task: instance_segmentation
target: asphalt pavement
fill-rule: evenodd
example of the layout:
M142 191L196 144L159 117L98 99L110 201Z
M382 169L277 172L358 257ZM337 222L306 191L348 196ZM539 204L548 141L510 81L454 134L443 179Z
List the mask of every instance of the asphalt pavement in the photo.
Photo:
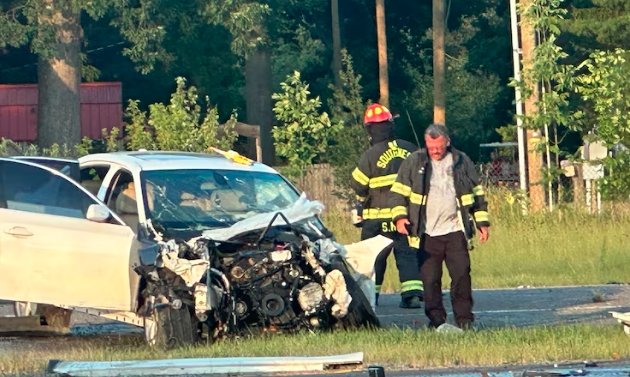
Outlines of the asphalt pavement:
M539 288L525 287L510 289L477 289L473 291L475 323L478 328L517 327L566 323L590 323L606 321L614 322L608 311L630 312L630 284L608 284L606 285L550 287ZM422 309L399 309L400 296L396 294L381 295L377 312L383 326L393 326L419 328L427 325L427 320ZM443 297L449 316L448 321L454 325L448 290Z

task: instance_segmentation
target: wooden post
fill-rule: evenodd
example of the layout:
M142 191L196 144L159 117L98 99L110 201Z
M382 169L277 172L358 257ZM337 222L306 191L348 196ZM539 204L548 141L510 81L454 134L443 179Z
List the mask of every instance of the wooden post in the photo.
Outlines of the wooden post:
M384 0L376 0L376 13L377 35L378 54L379 74L379 86L380 96L379 103L389 108L389 93L388 72L387 49L385 18L385 9Z
M234 131L240 136L251 138L255 139L256 157L256 162L263 162L262 148L261 143L261 134L259 125L252 125L240 122L236 122L234 125ZM224 131L225 124L220 124L218 130L218 135L221 136Z
M527 158L529 190L529 197L531 205L531 210L536 211L541 210L545 208L545 192L542 182L542 173L543 161L541 152L536 150L536 146L540 141L542 134L541 130L536 130L528 129L526 133ZM526 77L526 72L531 71L534 57L534 50L536 46L535 31L530 23L525 18L521 17L520 27L522 56L524 76L527 85L532 89L532 95L524 99L524 116L530 116L538 111L537 104L540 95L537 81L533 82ZM520 0L521 8L522 9L531 3L531 0Z
M433 0L433 4L432 8L433 12L432 20L433 26L433 60L434 104L434 123L446 124L445 115L445 48L445 11L444 0Z
M263 157L262 152L261 141L260 126L256 125L252 125L240 122L235 122L235 130L238 135L255 139L256 151L256 161L263 162Z

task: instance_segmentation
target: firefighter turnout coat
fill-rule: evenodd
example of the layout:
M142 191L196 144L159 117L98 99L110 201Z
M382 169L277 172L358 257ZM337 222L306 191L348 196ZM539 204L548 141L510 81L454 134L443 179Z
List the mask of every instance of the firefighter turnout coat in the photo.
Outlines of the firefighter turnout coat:
M387 202L390 194L390 190L396 179L398 170L404 159L417 149L415 145L404 140L399 139L395 140L386 140L375 144L364 152L357 166L352 173L351 186L356 194L356 198L363 206L363 220L380 220L390 226L392 218L392 210ZM396 229L383 229L384 233L394 231Z
M361 239L367 239L380 234L393 240L393 248L401 286L401 296L403 300L415 296L422 296L423 286L420 277L420 271L418 255L417 251L409 247L407 239L398 233L392 220L392 209L389 205L390 190L396 179L397 172L404 159L417 149L415 145L407 141L398 139L399 140L386 140L375 144L362 155L357 168L353 171L351 184L357 195L357 200L363 204L363 219ZM376 284L376 289L378 293L383 282L388 255L393 249L389 248L380 253L375 262Z
M410 237L410 246L419 247L419 237L424 230L426 218L426 205L429 194L431 174L431 162L426 149L420 149L409 156L401 165L396 180L391 189L389 204L392 209L392 216L394 223L401 218L408 218L411 224ZM448 149L453 154L453 177L460 223L466 236L470 240L475 232L475 227L490 226L484 189L480 184L480 180L474 164L466 154L452 147Z

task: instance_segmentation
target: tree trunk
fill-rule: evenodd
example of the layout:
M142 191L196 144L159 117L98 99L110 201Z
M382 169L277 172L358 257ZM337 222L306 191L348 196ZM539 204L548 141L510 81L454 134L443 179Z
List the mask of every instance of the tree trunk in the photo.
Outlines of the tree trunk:
M341 86L340 72L342 68L341 63L341 47L340 36L339 13L338 0L331 0L332 29L333 55L333 71L336 88Z
M434 86L434 123L446 124L445 117L445 13L444 0L433 0L433 14L432 18L433 28L433 64Z
M259 48L248 56L245 64L246 94L246 101L247 123L260 126L260 142L262 150L262 157L264 164L273 165L275 156L271 131L274 119L272 110L273 106L271 100L272 91L271 84L271 62L270 53L267 48Z
M376 13L377 35L378 53L379 75L379 85L380 97L379 102L384 106L389 107L389 93L388 72L387 49L386 27L385 16L385 7L384 0L376 0Z
M80 142L81 138L80 111L80 70L81 66L80 55L80 44L82 37L82 30L80 24L80 12L73 9L72 0L44 0L46 12L39 15L40 28L51 30L55 40L48 51L39 55L38 60L38 85L39 89L38 106L38 146L47 147L55 143L62 145L74 146Z

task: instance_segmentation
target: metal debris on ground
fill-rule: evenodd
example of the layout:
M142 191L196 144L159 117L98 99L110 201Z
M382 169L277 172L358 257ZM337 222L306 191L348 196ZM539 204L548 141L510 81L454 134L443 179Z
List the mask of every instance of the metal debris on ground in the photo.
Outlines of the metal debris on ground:
M167 359L157 360L111 361L92 362L88 361L79 362L71 361L50 360L47 372L67 376L88 376L92 377L107 376L171 376L250 373L260 374L267 373L297 373L323 371L328 369L357 368L363 364L363 352L330 356L304 357L250 357L216 358Z
M623 313L619 312L611 311L609 312L619 323L623 324L623 328L625 333L630 336L630 312Z

